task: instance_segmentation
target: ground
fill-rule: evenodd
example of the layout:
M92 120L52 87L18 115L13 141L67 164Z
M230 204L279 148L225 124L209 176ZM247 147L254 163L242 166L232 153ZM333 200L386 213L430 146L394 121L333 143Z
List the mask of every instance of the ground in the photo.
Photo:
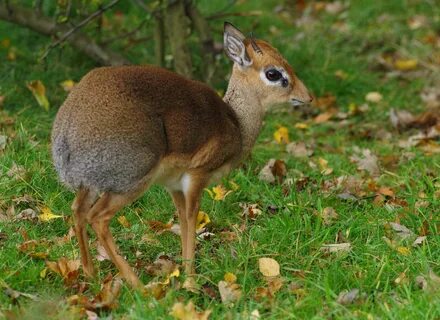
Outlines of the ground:
M313 2L301 15L289 14L275 1L242 1L229 10L256 14L242 17L229 17L232 23L272 43L292 65L299 76L318 99L309 109L296 110L283 106L270 111L251 158L221 183L231 193L218 201L205 192L201 208L212 220L205 228L214 235L199 240L196 264L200 283L205 285L201 293L196 294L177 288L186 275L172 278L159 299L133 291L124 284L120 293L110 306L113 310L100 310L95 304L90 308L102 318L127 319L171 319L170 311L177 302L193 302L199 311L212 310L210 319L258 319L257 314L263 319L440 319L440 268L439 205L440 193L438 144L434 140L408 146L408 138L421 129L396 129L390 120L390 110L409 110L415 115L426 111L428 103L436 103L420 95L428 88L438 88L440 55L440 6L433 1L346 1L344 6ZM0 297L0 318L16 319L77 318L85 315L84 303L74 307L69 304L78 292L90 300L98 294L103 279L109 274L115 276L118 270L107 260L95 261L100 279L89 281L75 271L63 277L74 284L67 283L47 266L63 257L75 262L79 254L75 238L66 237L71 226L70 205L74 194L59 184L52 163L49 150L51 124L58 108L67 95L59 83L68 79L77 81L95 64L67 47L54 49L45 63L37 62L49 40L24 29L0 21L0 96L4 97L0 112L0 136L8 137L0 156L0 284L4 289ZM123 218L112 222L112 230L121 251L138 270L144 283L151 283L155 279L145 269L161 255L167 255L179 263L179 238L165 228L175 212L171 201L164 189L154 187L139 200L119 213ZM224 277L242 292L241 298L229 305L222 303L218 293L218 284ZM26 85L31 80L42 80L51 106L47 112L39 106ZM259 258L272 258L280 265L280 276L267 280L259 270ZM260 178L260 172L271 158L278 159L276 173L281 173L272 184ZM22 211L29 208L40 214L49 208L52 213L63 217L54 219L26 218ZM143 64L151 61L151 44L147 43L133 60ZM201 2L202 11L210 14L222 7L221 1ZM221 40L222 20L212 20L217 41ZM216 89L221 93L227 87L224 78L217 80ZM327 244L338 244L340 251L328 253ZM223 69L231 68L225 57L218 61ZM304 142L309 153L299 150L298 142ZM253 203L255 210L246 208Z

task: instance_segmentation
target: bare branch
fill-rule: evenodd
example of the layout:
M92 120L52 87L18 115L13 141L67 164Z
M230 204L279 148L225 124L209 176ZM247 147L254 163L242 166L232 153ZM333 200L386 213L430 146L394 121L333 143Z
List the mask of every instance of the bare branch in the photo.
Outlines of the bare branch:
M120 0L113 0L113 1L97 10L82 21L59 38L56 42L52 43L44 53L41 58L43 60L46 58L50 51L52 49L59 45L68 39L72 34L76 32L88 23L97 17L102 15L104 12L112 7L117 4Z
M25 7L9 5L2 2L0 2L0 19L28 28L42 34L55 37L60 33L65 34L69 31L69 27L62 25L58 25L50 18ZM108 49L99 46L95 41L79 31L70 34L72 35L65 39L74 47L99 63L105 65L115 65L130 64L129 61L120 55Z

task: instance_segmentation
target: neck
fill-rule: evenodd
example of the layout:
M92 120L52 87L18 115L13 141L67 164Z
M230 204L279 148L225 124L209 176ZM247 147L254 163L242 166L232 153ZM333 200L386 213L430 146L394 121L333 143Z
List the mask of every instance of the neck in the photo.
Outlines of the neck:
M244 157L250 153L255 143L261 128L264 114L263 109L259 100L249 87L240 79L236 75L237 70L233 73L229 82L228 88L223 100L230 105L235 112L239 122L241 131L243 152L242 157Z

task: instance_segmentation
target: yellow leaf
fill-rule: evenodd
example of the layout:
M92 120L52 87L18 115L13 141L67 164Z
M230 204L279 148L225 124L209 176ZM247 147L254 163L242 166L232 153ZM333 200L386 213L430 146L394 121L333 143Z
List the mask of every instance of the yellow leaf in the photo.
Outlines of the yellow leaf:
M396 248L396 251L401 254L405 256L411 255L410 254L410 249L406 247L400 246Z
M238 280L237 279L236 275L230 272L226 272L224 276L224 280L229 283L234 283Z
M199 211L197 217L196 227L196 231L200 231L202 229L209 223L210 223L210 220L209 215L202 211Z
M275 259L269 258L260 258L258 261L260 273L261 272L264 276L269 277L275 277L280 275L280 267L278 263Z
M60 218L64 217L60 215L54 215L50 208L46 207L45 207L41 209L41 213L38 217L40 221L45 222L49 221L53 219Z
M76 83L72 80L68 79L70 80L66 80L60 83L60 84L66 92L70 92L72 90Z
M48 268L46 266L45 268L41 270L39 275L41 276L39 277L43 279L46 278Z
M416 69L418 65L418 61L415 59L398 59L394 62L394 66L397 70L404 71L408 71Z
M289 142L289 133L287 128L285 127L280 127L279 129L275 131L273 135L275 140L278 144L288 144Z
M228 191L221 185L219 185L212 188L212 190L206 189L205 189L213 200L218 201L224 200L225 197L233 191Z
M295 124L295 128L304 130L309 128L309 125L305 123L300 123L302 122L298 123Z
M163 285L168 285L170 282L171 278L178 278L180 275L180 271L177 266L174 271L168 275L167 275L166 279L162 282L159 282Z
M128 228L130 227L130 223L129 222L124 215L122 215L117 218L118 221L123 227Z
M333 172L333 168L328 167L328 161L322 158L319 158L318 160L319 166L321 170L321 174L326 175L328 175L332 173Z
M49 102L46 96L46 90L44 84L39 80L35 80L37 81L32 81L28 83L27 84L28 89L32 92L39 105L45 109L47 112L50 106Z

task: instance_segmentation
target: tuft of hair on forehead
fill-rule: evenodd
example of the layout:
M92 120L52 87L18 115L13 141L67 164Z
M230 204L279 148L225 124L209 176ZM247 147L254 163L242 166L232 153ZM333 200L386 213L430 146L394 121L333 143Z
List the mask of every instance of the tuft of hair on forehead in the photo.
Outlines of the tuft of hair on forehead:
M246 47L246 50L250 58L253 62L253 66L256 68L264 67L271 64L275 66L279 66L283 68L291 77L295 73L290 65L277 49L273 47L267 42L263 40L255 39L251 39L247 38L244 42ZM262 54L257 52L254 48L252 42L254 42L262 52Z

